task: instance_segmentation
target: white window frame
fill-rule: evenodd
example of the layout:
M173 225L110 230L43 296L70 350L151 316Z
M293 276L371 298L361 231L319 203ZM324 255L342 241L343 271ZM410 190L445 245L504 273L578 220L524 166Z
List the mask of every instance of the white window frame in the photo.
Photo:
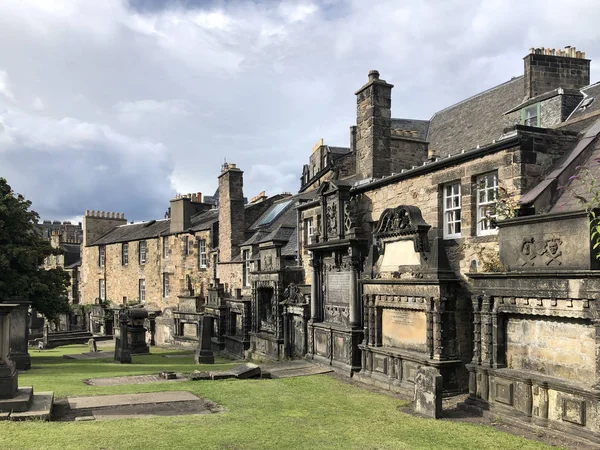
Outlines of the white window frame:
M139 299L140 303L145 303L145 296L146 290L145 279L139 279L139 284L138 291Z
M461 188L460 182L456 182L443 185L443 233L444 239L455 239L461 237L462 223L462 211ZM456 231L457 225L458 224L459 231Z
M169 273L164 272L166 273L163 273L163 298L168 298L170 293L170 278Z
M496 226L490 223L489 218L497 219L497 214L486 214L490 207L496 204L498 195L498 177L497 172L491 172L477 176L476 181L476 194L477 216L477 236L483 236L496 234L498 230Z
M99 279L99 298L101 301L105 301L106 299L106 286L105 279Z
M306 238L306 244L309 245L313 243L314 227L313 219L312 217L305 220Z
M129 244L127 243L123 243L122 246L122 264L123 266L127 266L128 264L128 254Z
M139 263L140 265L144 265L146 263L147 259L147 243L144 239L143 241L139 241L138 246L139 259Z
M207 267L207 261L206 240L201 238L198 242L198 264L199 268L204 269Z
M98 264L99 268L104 268L105 264L106 256L106 248L104 245L100 245L99 248L99 253Z

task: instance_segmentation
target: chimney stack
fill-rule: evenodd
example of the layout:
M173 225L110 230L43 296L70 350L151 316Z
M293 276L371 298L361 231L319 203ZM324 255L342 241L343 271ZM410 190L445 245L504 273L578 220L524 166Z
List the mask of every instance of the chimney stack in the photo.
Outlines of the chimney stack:
M225 163L222 167L222 172L219 178L219 186L218 190L219 200L218 214L219 222L219 258L220 262L231 262L240 252L239 245L245 241L245 214L243 190L243 171L237 168L235 164Z
M577 51L575 47L567 46L565 50L544 48L531 48L528 55L524 59L525 93L525 99L529 99L561 87L565 89L579 89L590 84L590 60L585 59L585 52Z
M368 82L355 93L357 100L356 153L356 173L364 178L379 178L391 174L390 142L391 124L391 91L394 86L379 78L379 71L371 70L368 75Z

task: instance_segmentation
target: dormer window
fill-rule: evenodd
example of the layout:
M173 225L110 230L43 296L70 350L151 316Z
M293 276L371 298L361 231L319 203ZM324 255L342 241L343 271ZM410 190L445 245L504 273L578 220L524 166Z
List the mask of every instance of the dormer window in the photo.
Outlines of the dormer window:
M540 126L540 104L536 102L536 104L528 106L521 110L522 120L522 124L527 126L538 127Z

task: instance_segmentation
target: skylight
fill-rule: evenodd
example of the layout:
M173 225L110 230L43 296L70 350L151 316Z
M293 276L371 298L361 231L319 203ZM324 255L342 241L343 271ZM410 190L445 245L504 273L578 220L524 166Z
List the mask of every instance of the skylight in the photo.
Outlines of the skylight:
M263 217L258 224L258 226L266 225L270 223L278 217L281 213L293 200L289 200L279 203L275 204Z

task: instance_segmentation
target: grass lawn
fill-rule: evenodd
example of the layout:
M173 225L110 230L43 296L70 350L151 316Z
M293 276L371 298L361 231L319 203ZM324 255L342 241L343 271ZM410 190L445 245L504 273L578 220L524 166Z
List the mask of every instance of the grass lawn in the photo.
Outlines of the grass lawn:
M134 356L133 365L119 365L106 360L69 360L62 358L62 354L86 352L87 346L71 346L42 352L32 351L32 369L19 377L19 386L33 385L36 391L53 390L57 397L182 390L207 398L225 407L226 413L145 419L87 422L0 422L0 450L33 449L202 449L445 449L538 449L550 447L485 427L461 423L423 419L402 413L397 409L404 404L397 399L358 388L325 375L271 380L233 380L163 383L98 387L85 385L82 381L87 378L155 373L163 369L181 372L228 367L235 363L220 359L212 366L195 366L191 358L164 358L162 350L153 348L151 356Z

